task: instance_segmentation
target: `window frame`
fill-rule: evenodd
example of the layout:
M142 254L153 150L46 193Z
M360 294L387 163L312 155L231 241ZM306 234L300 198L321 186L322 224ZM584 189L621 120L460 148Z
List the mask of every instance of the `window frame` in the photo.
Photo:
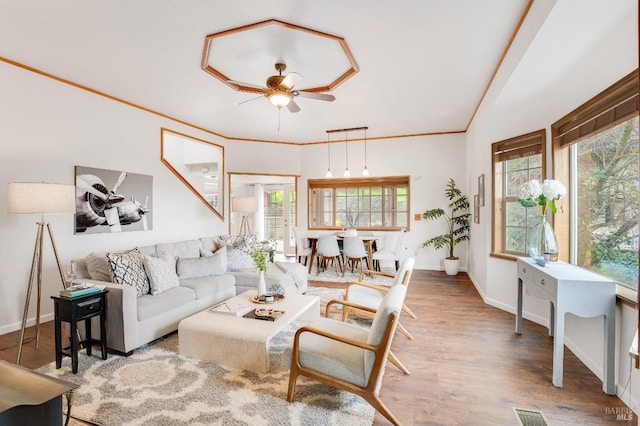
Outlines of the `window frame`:
M333 214L332 222L335 226L314 225L312 213L313 207L316 197L313 193L313 190L347 188L358 188L381 187L383 201L385 197L385 189L390 188L405 187L407 192L406 209L406 226L372 227L357 227L356 229L365 231L396 231L405 228L408 232L410 225L410 176L405 176L364 177L313 179L308 179L307 184L307 219L308 229L313 230L340 230L344 229L344 225L335 225L336 217L336 197L335 190L332 194ZM394 204L394 207L388 210L383 209L383 214L386 212L392 215L394 224L397 224L397 211Z
M507 252L504 241L506 230L505 212L503 207L506 198L504 192L504 162L520 157L541 154L541 173L542 179L546 179L546 129L542 129L504 140L492 143L491 147L492 169L492 244L490 256L514 260L523 254Z
M635 70L552 124L551 129L553 168L554 179L560 180L567 189L566 200L570 200L572 196L571 179L571 154L570 146L576 143L585 137L605 130L638 114L639 89L638 70ZM559 259L569 263L574 250L572 246L571 219L568 208L566 214L555 214L554 228L560 248Z

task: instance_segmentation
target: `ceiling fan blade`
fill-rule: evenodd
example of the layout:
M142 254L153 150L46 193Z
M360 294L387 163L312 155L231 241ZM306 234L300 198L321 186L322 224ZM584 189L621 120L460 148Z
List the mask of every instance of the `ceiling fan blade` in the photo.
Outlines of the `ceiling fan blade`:
M258 93L265 93L267 89L264 87L260 86L250 83L241 82L233 80L227 80L227 83L235 85L239 87L241 91L244 91Z
M282 81L280 85L280 86L284 87L288 89L291 89L302 77L303 76L298 73L294 72L290 72Z
M241 102L237 105L239 105L255 100L261 98L265 96L263 95L262 95L255 97Z
M301 110L299 106L292 100L287 104L287 106L288 110L292 113L296 113L300 111Z
M336 99L333 95L314 92L296 91L295 90L294 95L297 96L313 99L325 101L333 101Z

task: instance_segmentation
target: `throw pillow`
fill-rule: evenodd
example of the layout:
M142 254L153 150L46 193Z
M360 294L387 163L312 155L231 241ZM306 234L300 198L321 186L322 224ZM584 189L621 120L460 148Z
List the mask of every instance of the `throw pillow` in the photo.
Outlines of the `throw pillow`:
M221 264L226 273L228 271L227 266L228 262L227 253L227 246L222 246L213 252L205 249L200 249L200 257L206 257L219 256L218 262L222 263Z
M108 260L105 253L99 253L93 252L86 256L87 269L91 279L103 281L111 281L110 266L109 268Z
M181 279L201 278L202 277L218 275L222 275L226 273L226 260L224 254L226 251L219 250L211 256L194 258L178 258L176 267L178 276Z
M237 249L229 248L227 245L227 266L230 271L240 271L246 269L255 268L255 263L250 255L241 250Z
M136 288L138 298L150 292L150 284L144 266L144 262L142 254L136 249L127 252L123 253L107 253L107 257L111 271L112 281L119 284L128 285Z
M176 271L176 264L175 260L172 256L168 255L160 257L155 257L144 255L144 264L145 270L150 282L150 292L153 296L159 294L171 288L178 287L179 285L179 280Z

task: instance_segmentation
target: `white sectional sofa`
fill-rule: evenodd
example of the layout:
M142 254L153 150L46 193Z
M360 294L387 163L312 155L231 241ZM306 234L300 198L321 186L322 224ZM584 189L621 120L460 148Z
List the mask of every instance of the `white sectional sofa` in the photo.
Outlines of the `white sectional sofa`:
M154 284L151 285L151 293L142 291L131 285L115 283L109 259L113 261L114 253L92 253L81 259L76 259L77 281L104 285L109 291L107 298L107 344L110 349L127 354L137 348L177 329L181 320L204 309L257 286L258 275L254 268L236 260L241 255L232 236L220 236L140 247L126 253L140 253L142 260L146 255L156 260L169 257L174 259L173 267L176 273L169 272L169 276L152 274L161 288L169 287L153 294ZM286 292L304 293L307 287L306 272L300 263L268 264L268 270L265 277L268 289L272 288ZM207 268L214 254L229 254L224 270ZM166 286L170 280L172 285ZM148 271L150 266L145 263Z

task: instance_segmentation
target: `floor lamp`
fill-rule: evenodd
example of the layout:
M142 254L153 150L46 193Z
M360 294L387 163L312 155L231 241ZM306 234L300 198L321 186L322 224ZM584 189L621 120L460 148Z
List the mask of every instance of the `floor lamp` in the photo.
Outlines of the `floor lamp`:
M240 227L239 235L243 236L251 234L249 224L248 218L248 214L256 212L258 208L258 201L256 197L234 197L232 200L232 211L235 212L242 213L243 214Z
M48 232L52 246L63 287L66 287L62 269L50 225L45 220L45 214L62 213L75 213L75 186L69 185L42 183L8 183L8 214L40 214L41 218L37 225L37 231L28 284L23 314L20 339L16 364L20 364L21 355L32 290L35 282L37 289L36 336L36 349L39 349L42 275L42 265L44 230Z

